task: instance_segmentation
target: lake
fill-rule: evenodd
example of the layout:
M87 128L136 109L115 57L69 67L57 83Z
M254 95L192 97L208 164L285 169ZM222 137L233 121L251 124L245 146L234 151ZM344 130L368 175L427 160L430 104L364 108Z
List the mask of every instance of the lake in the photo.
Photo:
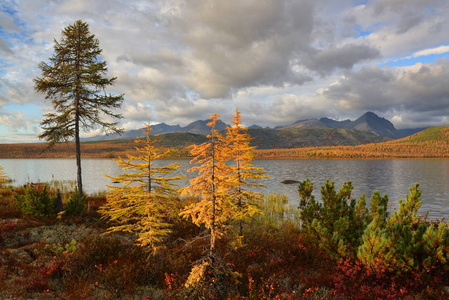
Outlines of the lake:
M346 181L351 181L354 186L353 195L357 198L366 193L368 204L373 190L379 190L381 195L388 194L393 209L398 206L398 199L405 199L405 195L409 193L409 187L419 181L422 192L422 202L421 213L429 212L429 219L444 218L449 219L449 160L435 159L397 159L375 160L339 159L317 160L311 159L297 160L281 159L279 160L254 160L255 165L263 168L270 177L260 181L267 187L259 190L264 193L278 193L287 195L293 205L297 206L299 202L297 188L298 184L285 185L281 183L282 180L289 179L301 181L310 178L315 187L314 195L320 200L320 186L328 179L335 182L337 189ZM8 176L14 180L14 185L22 185L28 182L49 182L53 180L76 180L76 165L74 159L0 159L0 165ZM103 175L116 176L122 173L122 169L118 168L116 162L110 159L83 159L82 163L83 179L83 186L86 193L93 193L106 190L106 185L112 185L111 181ZM182 166L174 175L185 175L187 169L191 167L188 160L157 160L154 165L166 165L178 161ZM188 179L178 182L181 187L188 185Z

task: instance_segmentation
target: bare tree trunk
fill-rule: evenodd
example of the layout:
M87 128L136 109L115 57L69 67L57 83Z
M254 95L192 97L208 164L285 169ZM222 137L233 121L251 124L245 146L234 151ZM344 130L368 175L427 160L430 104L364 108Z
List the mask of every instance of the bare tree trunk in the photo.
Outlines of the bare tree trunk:
M237 164L238 182L238 194L239 196L237 205L239 210L240 213L242 209L242 195L241 197L242 189L241 174L240 163L240 159L238 153L237 156ZM239 224L239 236L243 236L243 222L241 218L240 217Z
M81 97L80 93L81 89L81 77L79 73L76 75L75 88L76 88L75 93L75 139L76 155L77 177L77 182L79 197L83 197L82 177L81 164L81 158L80 139L79 135L80 129L79 125L80 119L80 103ZM75 66L76 71L80 71L80 59L79 54L80 49L77 50ZM78 48L79 48L81 44L79 31L77 32ZM89 212L89 206L88 209Z
M84 195L83 191L82 180L81 157L80 141L79 132L79 119L78 108L76 112L75 123L75 141L76 155L77 177L77 185L79 197L81 199ZM90 204L88 201L87 212L88 214L90 211ZM81 215L84 216L84 212L81 212ZM75 102L78 103L78 101Z
M77 116L75 123L75 136L76 152L76 156L77 176L77 185L80 199L83 195L82 179L81 160L80 140L79 135L79 123L78 118Z
M151 195L152 190L151 175L151 156L152 155L148 154L148 190Z

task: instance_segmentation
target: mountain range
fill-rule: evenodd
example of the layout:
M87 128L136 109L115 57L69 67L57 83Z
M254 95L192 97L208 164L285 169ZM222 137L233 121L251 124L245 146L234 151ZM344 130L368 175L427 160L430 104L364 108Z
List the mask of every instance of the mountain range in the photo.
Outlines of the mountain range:
M354 145L376 142L380 142L386 139L396 139L411 135L424 129L425 128L400 130L396 129L392 123L388 120L379 116L372 112L368 112L363 115L354 121L348 120L338 121L327 118L300 120L289 125L275 128L263 128L257 125L253 125L249 127L249 133L255 139L254 144L259 147L264 148L272 148L266 143L277 144L279 148L285 148L311 146ZM209 120L198 120L184 127L177 125L169 125L162 123L156 125L152 125L152 134L159 134L178 133L177 138L181 138L179 133L202 134L210 133L210 127L206 126ZM82 139L82 141L96 141L126 139L135 139L137 136L142 137L144 133L140 129L127 131L121 134L100 135ZM227 125L223 122L219 121L216 126L216 130L225 130Z
M396 129L392 123L388 120L379 116L372 112L368 112L363 115L354 121L348 120L338 121L327 118L302 120L280 128L280 129L291 128L332 128L351 129L361 131L368 131L383 137L394 139L396 139L411 135L425 129L423 128L400 130Z

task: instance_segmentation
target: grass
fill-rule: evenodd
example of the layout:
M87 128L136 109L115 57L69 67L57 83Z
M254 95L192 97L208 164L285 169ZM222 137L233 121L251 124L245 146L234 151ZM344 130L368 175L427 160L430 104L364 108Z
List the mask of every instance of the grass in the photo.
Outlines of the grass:
M449 127L443 126L439 126L437 127L433 127L429 128L417 133L417 134L411 136L397 141L398 143L417 142L419 143L431 141L447 141L449 133Z

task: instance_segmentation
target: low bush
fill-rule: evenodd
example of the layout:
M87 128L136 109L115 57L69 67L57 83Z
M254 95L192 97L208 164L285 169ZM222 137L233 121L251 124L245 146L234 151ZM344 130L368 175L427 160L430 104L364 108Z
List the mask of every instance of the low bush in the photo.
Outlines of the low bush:
M85 203L86 196L84 196L80 197L77 189L76 187L74 191L71 195L67 204L65 208L65 214L70 217L79 216L83 214Z
M351 197L353 188L351 182L345 182L337 193L334 182L328 181L321 187L322 203L316 201L312 193L313 189L313 185L308 178L299 185L298 189L300 197L300 216L302 223L303 230L308 233L313 240L332 257L337 260L341 258L355 257L357 254L357 248L362 242L362 236L366 226L371 220L371 216L366 208L366 204L364 195L358 200Z
M421 205L419 184L412 185L405 201L399 200L398 210L389 215L387 211L388 205L388 196L381 197L377 190L373 193L369 210L365 208L364 195L357 201L351 197L352 185L346 182L338 193L335 189L334 184L328 181L322 188L322 203L316 202L312 193L314 185L307 180L299 185L301 216L304 232L338 264L334 277L336 295L345 296L358 294L359 299L401 298L419 295L429 299L442 294L442 286L449 286L449 224L441 222L436 225L431 222L424 222L418 216L418 210Z
M0 218L6 219L9 218L18 218L22 216L22 214L20 210L17 206L16 204L16 200L13 193L12 188L8 188L10 189L6 189L0 190Z
M15 193L16 203L17 207L24 215L33 217L40 220L43 220L55 218L57 214L57 208L56 195L51 195L47 189L47 185L41 184L36 184L28 183L24 188L22 193Z

